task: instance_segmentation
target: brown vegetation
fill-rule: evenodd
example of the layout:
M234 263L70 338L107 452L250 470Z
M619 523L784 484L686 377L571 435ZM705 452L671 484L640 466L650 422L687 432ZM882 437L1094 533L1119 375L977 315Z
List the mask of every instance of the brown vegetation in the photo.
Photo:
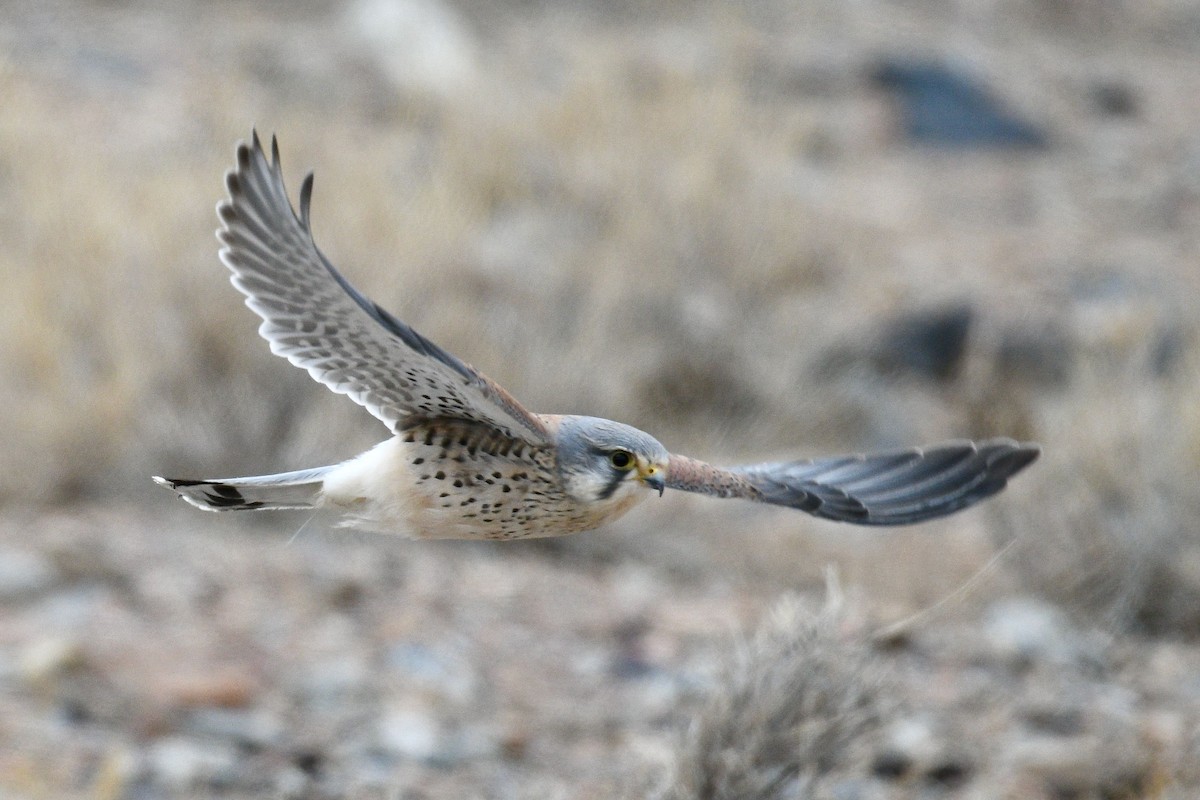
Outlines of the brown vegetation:
M1190 3L942 3L456 4L464 52L428 75L391 57L422 50L377 18L377 49L344 7L63 1L7 8L0 34L0 415L0 789L19 797L338 796L398 788L415 796L610 797L636 777L670 796L779 796L779 790L864 798L958 791L976 797L1188 797L1199 787L1200 553L1200 197L1195 12ZM986 507L919 530L866 534L783 512L670 496L604 532L504 549L357 538L312 521L292 547L283 544L304 519L187 516L147 480L151 473L228 474L298 468L352 455L386 434L373 419L270 354L216 258L214 207L234 145L253 125L279 134L290 183L316 169L313 221L321 247L370 296L540 410L595 413L646 428L677 451L729 462L1005 434L1042 443L1043 460ZM1008 107L1051 132L1047 150L941 152L904 143L891 99L868 79L879 58L915 54L940 58L988 83ZM778 615L719 678L732 629L751 626L786 592L820 589L825 564L836 563L849 598L843 616ZM932 369L910 354L925 324L947 325L961 338ZM950 598L881 641L872 630ZM895 688L897 706L883 703L870 675Z

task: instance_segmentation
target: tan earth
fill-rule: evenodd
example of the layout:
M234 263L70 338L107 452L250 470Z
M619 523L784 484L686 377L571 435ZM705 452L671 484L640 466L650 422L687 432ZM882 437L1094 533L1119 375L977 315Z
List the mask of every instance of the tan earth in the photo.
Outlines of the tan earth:
M54 1L9 5L0 16L0 504L0 796L7 798L932 798L1191 798L1200 794L1200 73L1200 15L1193 3L1021 2L569 3L378 0L276 4ZM1044 445L1044 457L998 499L940 523L893 531L859 530L780 510L667 493L607 529L546 543L419 542L334 529L322 516L201 514L151 484L150 474L221 476L302 468L350 456L387 434L372 418L270 354L216 257L214 208L235 145L252 127L279 134L291 187L315 168L314 227L322 248L366 294L542 411L598 414L644 428L675 450L724 464L1005 434ZM1043 147L949 149L911 141L902 97L879 82L885 66L932 62L982 85L998 106L1044 134Z

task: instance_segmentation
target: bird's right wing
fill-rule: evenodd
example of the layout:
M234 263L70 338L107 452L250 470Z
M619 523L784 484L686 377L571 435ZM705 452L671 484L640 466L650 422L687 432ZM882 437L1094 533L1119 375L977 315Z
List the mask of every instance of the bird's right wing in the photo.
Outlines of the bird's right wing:
M233 273L232 284L247 296L246 304L263 319L259 331L274 352L301 367L335 392L346 394L396 432L429 419L447 418L481 423L510 438L536 445L548 445L551 436L541 419L524 408L499 385L409 327L356 290L323 255L313 241L309 216L313 174L306 177L300 192L300 216L295 213L285 188L275 139L269 160L255 131L251 144L238 143L236 167L225 175L229 198L218 205L220 257Z
M1041 452L1036 445L1018 443L1009 439L995 439L977 443L965 441L879 453L720 468L683 456L671 456L666 486L718 497L735 497L795 508L823 518L865 525L905 525L944 516L972 505L1004 489L1008 479L1034 461Z

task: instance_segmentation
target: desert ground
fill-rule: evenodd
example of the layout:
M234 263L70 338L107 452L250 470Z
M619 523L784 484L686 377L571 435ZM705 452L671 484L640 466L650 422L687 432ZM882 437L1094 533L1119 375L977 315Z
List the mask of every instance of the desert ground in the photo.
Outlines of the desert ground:
M1171 799L1200 797L1200 11L1190 0L944 0L699 3L394 0L282 3L52 0L4 4L0 19L0 581L0 797L22 799L295 798L837 798ZM430 542L338 529L334 518L297 513L203 515L152 484L148 476L212 477L297 469L346 459L388 435L375 419L271 354L216 255L214 213L235 144L252 130L277 135L290 188L313 169L315 240L360 289L428 337L488 373L534 410L608 416L650 431L674 451L725 464L1002 436L1041 443L1042 458L988 503L936 523L891 530L852 528L789 511L667 492L607 528L556 541Z

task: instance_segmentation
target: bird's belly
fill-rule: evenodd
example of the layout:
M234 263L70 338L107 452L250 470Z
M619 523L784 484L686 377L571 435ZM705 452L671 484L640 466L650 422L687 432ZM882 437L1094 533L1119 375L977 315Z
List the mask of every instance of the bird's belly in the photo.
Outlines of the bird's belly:
M628 511L645 493L621 493L606 501L583 504L562 491L550 452L524 448L501 454L463 444L450 437L415 438L412 442L398 436L347 462L326 479L325 496L328 505L346 513L346 525L422 538L512 539L566 535L592 529Z
M567 495L561 488L556 477L534 464L517 465L489 458L477 458L464 463L436 461L431 467L428 460L413 471L414 509L412 524L422 538L476 538L500 540L561 536L589 530L623 514L641 498L630 495L596 503L583 503Z

